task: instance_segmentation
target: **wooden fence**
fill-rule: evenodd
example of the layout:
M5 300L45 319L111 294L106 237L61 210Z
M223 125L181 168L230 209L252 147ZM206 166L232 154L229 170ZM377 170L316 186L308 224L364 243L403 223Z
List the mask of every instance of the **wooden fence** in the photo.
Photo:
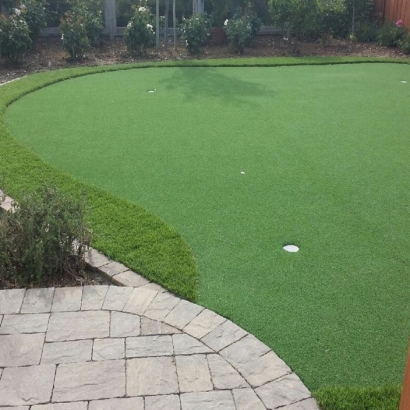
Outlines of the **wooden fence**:
M401 19L406 27L410 29L410 0L376 0L376 11L381 14L383 21L390 21L395 22L400 19Z

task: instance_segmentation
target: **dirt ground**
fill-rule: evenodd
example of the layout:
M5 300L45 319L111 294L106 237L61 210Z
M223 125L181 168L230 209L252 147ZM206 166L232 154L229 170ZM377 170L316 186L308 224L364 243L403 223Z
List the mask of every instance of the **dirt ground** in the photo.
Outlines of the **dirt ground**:
M203 53L199 56L189 56L181 43L175 50L171 40L166 51L163 43L159 49L152 48L147 55L141 58L136 58L128 54L121 38L116 38L112 41L103 39L98 47L90 49L83 60L75 62L69 60L62 47L60 38L39 38L20 65L11 65L0 59L0 84L22 76L41 71L53 70L63 68L83 66L94 66L110 64L153 61L225 58L237 58L238 56L231 51L227 45L215 45L210 42L204 49ZM342 40L333 40L329 45L325 46L319 42L300 42L298 56L346 56L402 58L406 56L397 49L385 47L372 43L353 43ZM254 42L251 48L246 49L242 57L265 57L296 56L292 52L293 46L279 36L267 35L260 35Z

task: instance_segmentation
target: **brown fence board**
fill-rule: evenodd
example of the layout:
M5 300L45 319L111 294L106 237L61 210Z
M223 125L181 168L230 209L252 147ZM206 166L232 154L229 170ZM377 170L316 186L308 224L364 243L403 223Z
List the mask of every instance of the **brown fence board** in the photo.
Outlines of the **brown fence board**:
M395 22L400 19L403 20L404 25L408 28L410 28L410 0L375 0L376 7L376 11L382 15L383 21L391 21Z

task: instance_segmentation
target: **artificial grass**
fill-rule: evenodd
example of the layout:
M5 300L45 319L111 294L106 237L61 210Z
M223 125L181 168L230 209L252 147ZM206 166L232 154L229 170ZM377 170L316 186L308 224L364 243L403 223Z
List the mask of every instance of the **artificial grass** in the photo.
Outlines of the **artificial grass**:
M200 273L200 302L235 321L273 347L312 389L329 384L365 385L400 382L405 359L410 314L407 302L409 295L406 204L409 198L405 177L409 165L406 157L409 89L399 81L408 78L408 66L377 64L350 66L273 68L172 68L109 73L61 83L28 96L11 106L7 118L16 137L47 161L90 186L98 187L91 203L100 203L106 212L96 216L95 232L110 236L110 242L99 241L100 248L126 263L123 250L132 248L135 237L127 234L132 217L126 214L118 237L118 220L106 227L107 207L116 212L118 197L126 198L130 207L136 202L170 223L187 239L197 259ZM18 192L25 188L27 170L32 181L34 157L15 143L14 158L8 149L4 158L12 158L18 182L10 181L10 187ZM213 62L220 66L255 64L261 66L357 62L361 60L301 59L247 60ZM20 87L38 88L42 83L91 72L84 69L40 75L8 86L15 100ZM63 185L75 184L74 190L84 186L38 161L35 166L60 177ZM301 246L300 254L288 255L280 247L291 241ZM176 257L180 275L172 290L184 284L184 262ZM151 256L141 273L155 260L148 241L139 249ZM110 191L110 206L98 198ZM156 280L167 286L171 275ZM157 94L146 94L148 88L157 88ZM151 270L151 278L161 273ZM208 61L189 64L212 64Z

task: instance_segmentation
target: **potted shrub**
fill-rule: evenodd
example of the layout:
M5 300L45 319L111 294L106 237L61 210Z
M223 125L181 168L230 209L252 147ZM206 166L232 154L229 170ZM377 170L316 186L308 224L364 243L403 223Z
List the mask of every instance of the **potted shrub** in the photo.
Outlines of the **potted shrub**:
M229 8L226 0L211 0L212 6L212 11L211 15L213 26L211 30L211 39L214 44L223 44L227 42L227 39L224 30L224 23L228 15Z

